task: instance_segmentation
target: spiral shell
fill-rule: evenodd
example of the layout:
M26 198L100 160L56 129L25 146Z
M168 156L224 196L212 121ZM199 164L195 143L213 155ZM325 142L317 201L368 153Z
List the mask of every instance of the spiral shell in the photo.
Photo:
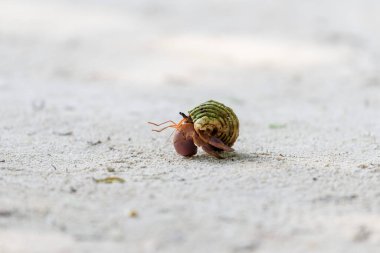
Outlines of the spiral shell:
M188 112L194 124L194 129L198 134L202 133L206 133L210 136L216 137L220 139L223 143L230 147L234 144L239 135L239 121L232 109L214 100L211 100L201 104Z

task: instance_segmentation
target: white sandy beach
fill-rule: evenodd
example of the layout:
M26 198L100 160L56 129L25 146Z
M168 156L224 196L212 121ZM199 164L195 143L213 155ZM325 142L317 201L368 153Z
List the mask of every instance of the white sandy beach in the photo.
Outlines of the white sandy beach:
M380 248L380 2L373 0L287 0L283 1L207 0L180 1L62 0L0 0L0 253L133 252L268 253L275 252L378 253ZM241 130L233 155L223 160L214 159L200 150L197 156L187 159L176 154L170 140L171 131L154 133L147 121L181 120L178 111L186 112L208 99L215 99L233 108L240 120ZM95 182L108 177L120 177L126 182L108 184Z

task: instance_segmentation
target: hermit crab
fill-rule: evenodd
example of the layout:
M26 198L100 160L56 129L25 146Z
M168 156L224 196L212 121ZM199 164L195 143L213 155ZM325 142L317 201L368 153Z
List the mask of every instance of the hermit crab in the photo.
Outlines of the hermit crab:
M173 144L176 151L179 154L186 157L191 157L197 153L197 147L201 147L207 153L217 158L223 158L221 155L222 151L229 152L235 151L232 147L239 135L239 121L232 109L214 100L211 100L201 104L188 112L189 116L181 112L179 113L183 118L178 124L171 120L158 124L150 122L147 123L157 126L161 126L170 123L172 124L158 130L154 129L153 131L160 132L168 128L176 128L173 140Z

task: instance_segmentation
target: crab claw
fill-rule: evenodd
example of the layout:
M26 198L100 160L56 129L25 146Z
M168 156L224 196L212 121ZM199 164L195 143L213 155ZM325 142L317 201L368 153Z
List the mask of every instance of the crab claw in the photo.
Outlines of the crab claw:
M196 154L197 152L197 146L194 144L193 139L189 138L186 138L186 137L183 132L184 131L179 131L177 130L174 136L173 141L174 146L177 153L181 155L186 157L190 157Z

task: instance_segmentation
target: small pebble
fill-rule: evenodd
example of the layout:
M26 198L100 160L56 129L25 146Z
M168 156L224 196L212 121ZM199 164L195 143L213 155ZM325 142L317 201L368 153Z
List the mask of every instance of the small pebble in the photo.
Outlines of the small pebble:
M111 167L107 167L107 171L110 172L115 172L115 169Z
M138 215L137 211L133 210L130 210L128 214L128 216L132 218L136 218Z

